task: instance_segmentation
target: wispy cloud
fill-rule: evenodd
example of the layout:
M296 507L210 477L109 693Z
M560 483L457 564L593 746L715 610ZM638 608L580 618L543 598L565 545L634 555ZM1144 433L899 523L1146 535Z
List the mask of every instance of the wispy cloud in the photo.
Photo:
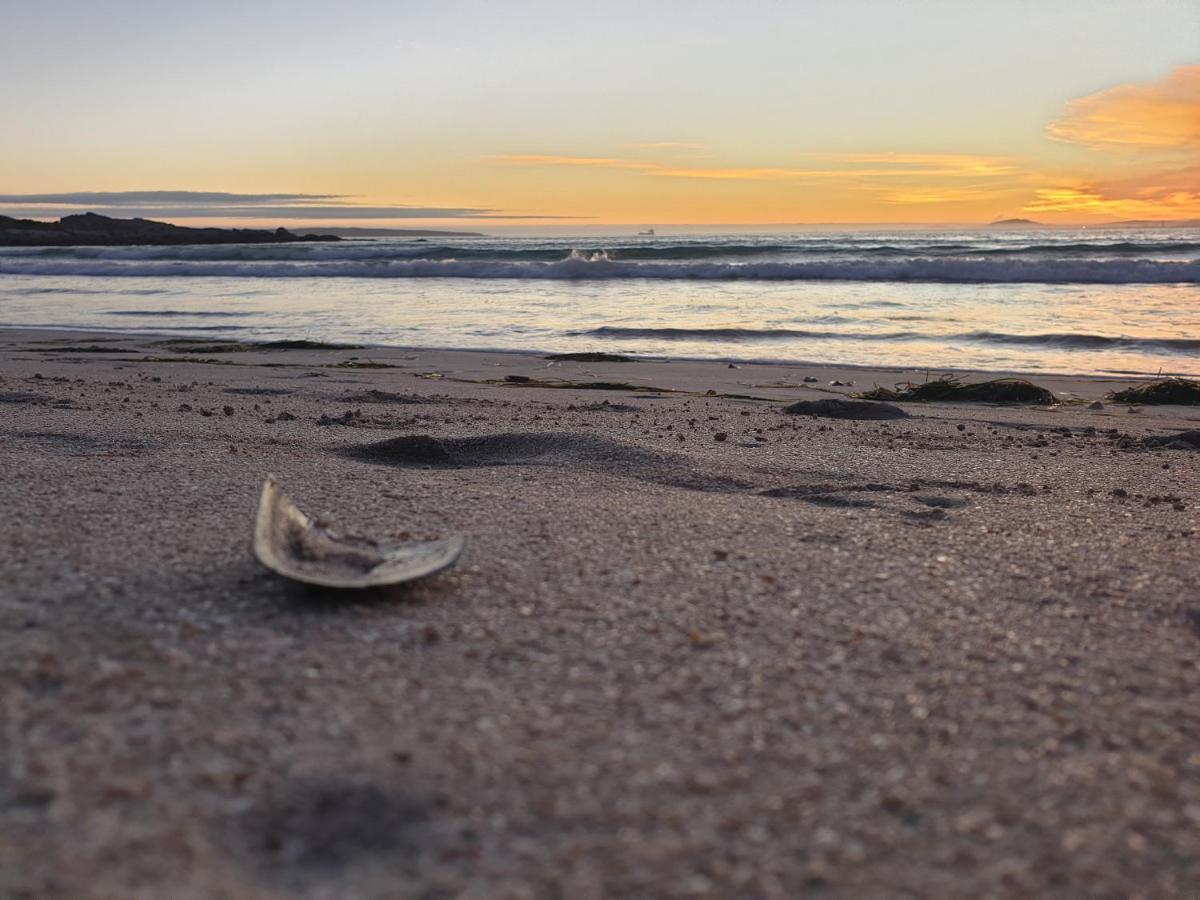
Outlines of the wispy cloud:
M572 166L633 171L659 177L719 180L785 181L879 178L993 177L1010 175L1017 170L1006 158L963 154L923 154L879 153L875 154L813 154L810 158L825 165L798 167L763 166L685 166L629 157L603 157L542 154L503 154L487 157L491 162L512 165L543 166Z
M1008 157L972 154L938 153L843 153L821 155L824 159L858 165L883 165L889 167L888 171L898 174L933 175L952 177L994 177L1011 175L1018 171L1015 162Z
M1160 81L1149 83L1123 84L1071 101L1063 117L1048 126L1048 133L1053 139L1099 147L1157 151L1186 149L1192 152L1200 145L1200 65L1178 66Z
M0 214L22 217L53 217L88 211L111 216L181 219L198 218L300 220L477 219L509 219L576 218L523 213L518 214L490 208L362 204L351 195L330 194L274 193L251 194L222 192L174 191L129 191L119 192L86 191L78 192L27 194L0 194Z
M1033 213L1065 214L1115 218L1175 219L1200 216L1200 165L1195 163L1200 146L1200 65L1179 66L1157 82L1118 85L1069 102L1064 116L1048 126L1048 135L1057 140L1085 145L1093 150L1093 161L1084 172L1043 181L1024 210Z
M1200 216L1200 164L1174 169L1157 169L1107 178L1080 179L1038 189L1034 199L1025 207L1029 212L1078 213L1127 218L1167 219Z
M944 188L930 187L932 188L900 190L884 193L881 198L884 203L902 205L924 205L968 202L999 198L1003 192L989 187L950 187Z
M92 205L121 206L134 206L151 204L164 206L183 205L243 203L293 203L323 201L346 202L348 195L331 194L275 193L253 194L240 193L154 190L150 191L44 193L40 194L0 194L0 204L39 204L85 206Z

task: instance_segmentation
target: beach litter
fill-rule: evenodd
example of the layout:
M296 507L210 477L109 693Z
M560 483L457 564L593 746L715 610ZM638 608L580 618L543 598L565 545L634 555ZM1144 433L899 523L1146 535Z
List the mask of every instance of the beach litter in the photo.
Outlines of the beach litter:
M1050 391L1023 379L997 379L984 382L964 383L954 375L944 375L940 378L919 384L909 382L897 384L893 390L876 386L873 390L851 395L858 399L899 402L942 401L1008 403L1056 404L1057 398Z
M386 544L369 538L340 534L301 511L279 487L273 476L267 476L262 488L253 537L253 552L260 563L273 572L294 581L327 588L356 589L390 586L429 576L447 568L457 562L465 543L463 536L454 536L440 540Z
M1110 392L1107 396L1112 401L1135 404L1159 404L1200 405L1200 381L1178 378L1171 378L1140 385L1119 391Z

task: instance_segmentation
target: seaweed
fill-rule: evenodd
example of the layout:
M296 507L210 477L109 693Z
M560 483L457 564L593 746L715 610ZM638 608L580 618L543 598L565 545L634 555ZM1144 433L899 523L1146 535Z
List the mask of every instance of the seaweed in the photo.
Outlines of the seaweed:
M1200 382L1182 378L1170 378L1108 393L1107 398L1113 401L1134 404L1157 404L1200 405Z
M858 399L903 402L953 401L970 402L1054 404L1059 401L1050 391L1023 379L998 379L974 383L964 383L956 376L947 374L938 379L920 384L909 382L897 384L893 390L876 386L873 390L850 395Z

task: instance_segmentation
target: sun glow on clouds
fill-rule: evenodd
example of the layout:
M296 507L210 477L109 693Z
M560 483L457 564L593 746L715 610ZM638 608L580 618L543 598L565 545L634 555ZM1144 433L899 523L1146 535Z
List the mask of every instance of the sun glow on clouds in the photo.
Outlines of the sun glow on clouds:
M1048 135L1059 141L1084 145L1093 150L1095 174L1040 188L1024 209L1032 213L1079 214L1104 217L1160 219L1200 217L1200 166L1194 162L1200 155L1200 65L1178 66L1159 82L1119 85L1070 102L1063 117L1047 127Z
M492 165L544 171L559 168L573 185L596 178L606 170L612 179L637 179L629 182L608 181L612 191L628 191L630 196L683 190L715 222L767 222L768 217L782 221L821 218L832 221L867 221L889 207L906 206L912 209L945 207L972 218L989 214L971 211L972 206L983 209L1002 200L1010 205L1027 176L1014 158L964 153L904 153L900 152L820 153L796 153L797 165L738 165L698 164L677 158L662 161L645 152L618 156L531 153L491 155L484 160ZM921 211L918 216L945 215ZM625 144L629 151L640 145Z
M813 154L816 160L832 165L813 167L756 167L718 166L696 167L664 164L644 159L536 154L502 154L489 157L489 161L501 164L537 166L576 166L631 170L661 177L719 180L776 180L950 177L984 177L1006 175L1014 171L1012 164L1003 158L954 154L916 154L886 153L882 154Z
M751 193L753 183L774 184L779 192L774 199L791 198L798 211L819 206L827 210L899 207L922 208L921 216L938 215L938 208L967 214L993 206L1023 209L1058 221L1127 218L1173 219L1200 216L1200 167L1192 164L1200 150L1200 65L1179 66L1157 82L1119 85L1068 102L1063 117L1047 126L1047 135L1059 143L1076 145L1084 155L1071 167L1051 167L1030 158L983 154L878 152L795 154L783 164L755 165L721 164L701 144L667 141L622 144L622 155L515 153L485 156L485 162L499 166L577 169L582 179L606 171L636 179L695 180L697 193L704 182L744 185L738 197L727 193L712 201L730 208L762 203L762 195Z
M1155 83L1119 85L1070 102L1064 117L1048 126L1049 135L1058 140L1111 148L1160 149L1200 148L1200 65L1176 67L1165 79Z

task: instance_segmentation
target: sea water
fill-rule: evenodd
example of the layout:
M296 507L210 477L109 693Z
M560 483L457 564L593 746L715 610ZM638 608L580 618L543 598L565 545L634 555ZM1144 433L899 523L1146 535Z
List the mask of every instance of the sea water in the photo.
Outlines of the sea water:
M77 328L252 340L294 338L385 345L544 351L598 350L679 357L1085 373L1200 374L1200 229L842 231L765 234L558 238L507 237L350 239L335 243L109 248L0 248L0 325Z

